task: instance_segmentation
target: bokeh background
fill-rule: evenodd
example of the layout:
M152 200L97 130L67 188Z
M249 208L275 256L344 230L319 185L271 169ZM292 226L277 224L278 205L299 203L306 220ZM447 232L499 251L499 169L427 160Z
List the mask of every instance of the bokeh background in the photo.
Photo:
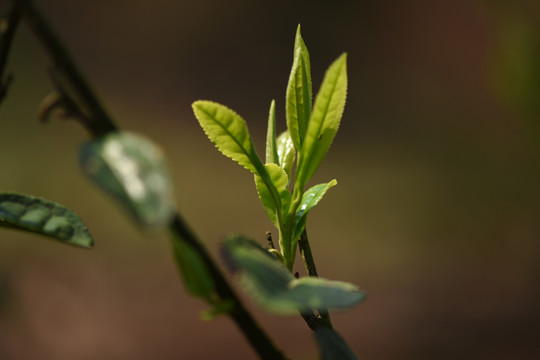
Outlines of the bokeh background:
M536 1L430 1L426 0L348 1L208 1L42 0L37 2L50 19L117 123L124 128L147 135L166 150L174 176L179 209L218 259L219 242L227 233L240 232L262 241L270 225L255 193L251 174L218 153L200 130L189 106L195 99L210 99L229 105L245 118L262 154L268 106L276 98L280 130L284 128L284 100L296 27L299 22L311 55L314 90L318 88L326 67L343 51L348 51L349 83L348 102L339 133L313 183L337 178L339 183L312 213L307 226L320 273L325 277L355 282L369 293L369 300L351 311L334 314L334 324L361 359L540 359L540 287L538 283L540 272L540 3ZM97 240L95 250L80 250L38 237L0 230L0 358L5 360L142 359L255 359L255 354L226 316L206 323L197 315L207 306L185 294L172 260L166 233L143 234L121 209L83 177L77 165L77 151L88 136L75 121L38 123L36 113L40 100L53 90L46 72L49 60L24 23L16 35L8 70L16 78L0 110L0 189L46 197L70 207L82 217ZM312 336L300 317L273 317L245 301L273 338L294 359L314 359L318 355ZM6 9L9 1L1 0L1 11Z

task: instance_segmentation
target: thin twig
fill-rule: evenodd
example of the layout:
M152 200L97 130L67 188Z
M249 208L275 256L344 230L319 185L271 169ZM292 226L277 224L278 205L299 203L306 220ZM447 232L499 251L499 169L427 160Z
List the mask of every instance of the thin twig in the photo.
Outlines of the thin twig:
M74 94L75 99L70 99L74 102L80 104L82 113L87 113L88 117L78 118L80 120L86 119L88 121L81 121L94 138L116 130L118 129L104 109L87 82L77 68L69 53L35 4L33 0L18 0L15 2L23 8L23 16L36 36L40 41L51 58L55 69L61 72L67 83L66 86L71 88Z
M4 100L9 86L12 80L12 77L8 75L4 81L4 73L7 65L8 57L13 39L21 17L22 12L19 3L13 3L7 14L0 19L0 103Z
M299 249L306 269L308 276L318 277L318 273L316 267L309 242L306 229L304 230L298 242ZM330 315L326 309L318 309L319 314L321 319L326 326L332 328L332 325ZM313 329L308 322L308 326ZM305 316L304 318L307 322Z

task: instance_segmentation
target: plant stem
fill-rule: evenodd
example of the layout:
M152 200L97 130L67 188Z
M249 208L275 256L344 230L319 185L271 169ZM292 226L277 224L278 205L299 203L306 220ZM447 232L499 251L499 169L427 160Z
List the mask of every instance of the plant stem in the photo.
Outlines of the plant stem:
M84 106L88 113L88 118L84 118L83 124L94 138L119 130L107 114L87 82L78 70L68 52L35 5L32 0L17 0L14 6L21 6L22 12L33 31L53 60L56 69L61 71L69 86L75 93L77 100L76 104ZM226 279L201 243L183 220L177 212L170 226L170 230L179 236L173 236L173 241L184 241L193 247L199 254L204 261L212 277L216 287L216 291L222 300L231 300L234 304L233 310L229 314L262 359L269 360L283 360L287 358L276 346L245 308L228 283Z
M318 277L318 273L316 267L311 250L310 244L308 239L307 230L304 230L298 242L299 249L306 269L308 276ZM331 329L332 325L329 313L326 309L318 309L321 319L328 324ZM307 322L305 316L304 318Z
M15 32L20 20L22 13L20 5L18 3L14 3L5 16L0 19L0 104L6 96L8 86L9 86L11 79L10 75L4 82L4 73L7 64L9 52Z
M92 136L97 137L116 130L117 128L102 106L87 82L72 60L70 55L42 14L32 0L17 0L16 3L22 6L24 16L33 32L40 41L51 58L56 69L60 70L74 92L76 97L77 103L81 102L88 116L83 123Z
M229 314L247 338L262 359L286 359L285 355L280 351L268 337L261 327L255 321L247 311L239 299L235 294L225 278L202 244L188 226L178 214L176 214L171 225L171 229L179 237L173 237L173 241L184 241L190 245L199 253L211 275L215 284L216 291L222 301L228 300L234 303L233 310Z

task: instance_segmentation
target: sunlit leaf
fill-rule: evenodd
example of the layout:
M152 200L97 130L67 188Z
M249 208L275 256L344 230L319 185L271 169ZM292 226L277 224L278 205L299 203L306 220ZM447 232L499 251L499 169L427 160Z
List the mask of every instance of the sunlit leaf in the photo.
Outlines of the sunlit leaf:
M240 274L241 278L241 284L247 293L262 307L271 312L286 315L319 308L332 309L347 309L362 301L366 296L356 286L346 282L325 280L321 278L304 278L296 279L286 268L283 263L277 260L268 252L251 240L239 235L235 235L226 239L224 246L231 261Z
M79 217L72 211L61 205L51 201L36 197L14 193L0 193L0 227L11 228L41 234L61 241L70 244L86 248L93 247L93 240L88 230Z
M283 214L281 220L284 220L284 216L286 216L291 202L291 195L287 188L288 182L288 177L284 170L279 165L271 163L264 165L269 176L271 185L276 189L273 191L268 188L267 184L261 176L255 175L255 182L258 194L265 209L272 222L279 228L278 209L279 207L279 214ZM279 197L275 200L273 193L277 193Z
M131 212L139 223L151 227L162 227L168 225L175 211L172 180L162 151L151 141L139 135L126 132L114 132L106 135L83 146L80 153L80 163L84 173L106 191L121 202L123 206Z
M287 124L294 145L297 149L301 149L308 125L311 111L312 89L309 54L306 46L302 38L299 24L295 38L293 62L286 93L286 114Z
M195 115L204 131L208 137L217 148L221 152L255 174L258 174L257 163L262 163L256 153L245 121L234 111L220 104L209 101L197 101L192 104Z
M346 54L343 54L331 64L325 75L320 89L316 97L303 145L299 154L299 158L296 176L296 181L299 188L303 187L315 172L328 150L334 138L339 126L345 105L347 90Z
M175 237L173 240L173 246L174 256L179 269L181 277L187 290L193 295L206 300L211 303L214 301L214 293L215 289L212 277L205 263L196 250L184 241Z
M328 183L316 185L309 189L303 194L301 202L296 212L293 224L292 249L295 249L297 241L300 237L305 228L306 223L307 215L312 208L318 204L328 190L329 189L337 184L337 180L333 180Z
M314 333L315 338L320 350L321 360L356 360L357 358L346 342L335 330L328 328L319 328Z
M278 151L276 143L276 123L275 106L275 102L273 99L270 106L268 124L267 128L266 149L266 163L280 164L278 156Z
M292 169L293 168L296 155L296 150L292 141L289 131L285 131L278 137L277 142L277 149L279 164L285 171L290 181Z

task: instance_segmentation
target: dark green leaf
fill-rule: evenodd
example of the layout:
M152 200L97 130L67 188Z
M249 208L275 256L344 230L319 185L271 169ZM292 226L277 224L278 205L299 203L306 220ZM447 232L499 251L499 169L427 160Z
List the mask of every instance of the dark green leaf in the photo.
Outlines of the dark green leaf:
M320 89L315 101L303 145L299 154L298 165L296 175L296 181L298 188L302 188L309 180L321 163L331 144L339 127L345 104L347 91L347 83L346 54L343 54L330 66L325 75Z
M295 38L293 62L286 93L286 113L287 125L290 132L295 147L299 150L302 146L304 137L307 129L311 111L312 87L309 54L306 46L302 38L299 24Z
M36 197L14 193L0 193L0 227L4 227L37 233L54 238L66 243L86 248L93 247L93 240L88 230L79 217L73 212L60 204Z
M80 154L80 162L83 172L91 179L111 195L117 199L129 210L139 223L151 227L163 227L168 225L175 211L173 188L171 177L162 151L151 141L139 135L126 132L115 132L83 145Z
M214 301L214 283L208 269L198 253L194 250L192 246L180 239L175 237L173 240L173 249L175 258L186 289L193 295L206 300L212 304Z
M241 284L247 293L262 307L271 312L279 314L294 314L298 312L319 308L334 309L344 309L349 308L360 302L365 298L365 294L352 284L338 281L332 281L319 278L306 278L296 279L286 268L283 263L277 260L268 252L251 240L237 235L228 238L224 244L227 253L236 268L240 270L241 278Z
M356 360L357 358L346 342L344 340L335 330L327 328L320 328L315 331L314 334L320 350L321 356L320 360Z
M366 296L364 292L360 291L357 286L347 282L328 280L323 278L313 277L304 277L290 281L288 287L289 291L286 295L288 300L293 300L298 304L299 310L316 309L346 309L350 308L364 300Z

